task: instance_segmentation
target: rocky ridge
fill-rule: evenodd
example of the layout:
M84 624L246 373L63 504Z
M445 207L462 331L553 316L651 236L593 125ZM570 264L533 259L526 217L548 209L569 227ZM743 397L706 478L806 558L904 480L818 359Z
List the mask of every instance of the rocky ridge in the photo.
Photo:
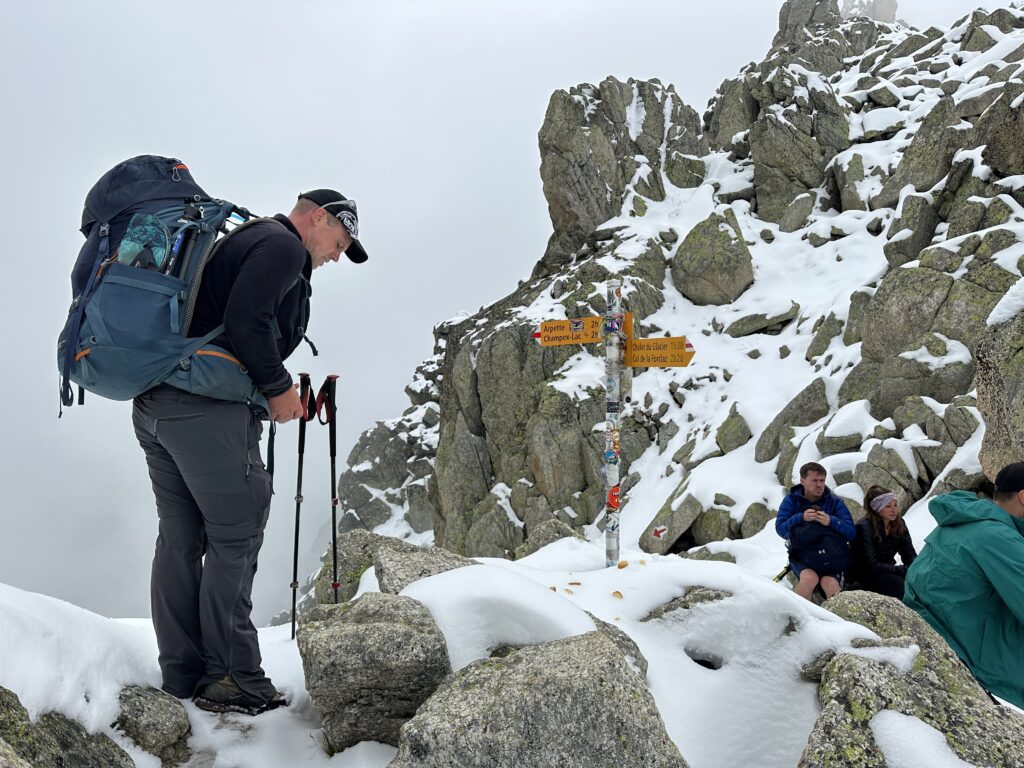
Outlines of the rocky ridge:
M541 643L508 645L493 636L483 657L454 667L433 613L409 595L368 591L343 604L319 607L304 616L298 639L313 705L323 719L326 746L332 754L368 738L398 747L390 766L588 766L652 765L684 768L688 764L677 748L686 731L672 730L660 713L693 692L679 685L694 680L673 665L695 663L710 671L749 669L756 678L778 674L761 706L776 709L779 696L797 694L792 681L798 677L815 685L820 706L805 724L795 700L783 718L793 732L792 761L802 768L886 767L886 757L875 735L879 716L912 718L944 735L951 753L973 765L1016 766L1024 762L1024 718L1009 708L995 705L940 636L902 602L870 592L842 592L822 606L846 622L827 621L794 594L777 593L759 580L748 582L705 564L655 556L651 562L631 561L618 572L674 585L675 598L645 608L631 620L628 600L615 609L614 626L592 616L596 630ZM395 550L387 538L352 532L372 554L377 583L390 582L384 553ZM659 635L673 637L682 657L651 670L639 643L656 650ZM454 565L441 550L411 552L423 574L444 573ZM751 755L721 743L718 755L722 765L749 764ZM528 609L505 618L516 627L531 623ZM748 705L733 713L742 729L744 718L759 717ZM762 683L753 680L739 695L758 697ZM460 567L488 571L494 567L467 561ZM494 631L493 619L484 614L474 619ZM673 670L671 685L657 685L659 677ZM570 596L563 611L578 611ZM727 687L737 680L722 672Z
M555 231L529 282L476 315L439 325L437 352L418 374L413 407L397 422L383 423L360 439L341 484L346 528L415 516L422 531L429 511L435 543L463 555L509 557L552 519L580 535L595 537L603 524L603 391L598 373L581 385L584 372L600 370L597 357L584 347L539 347L531 335L539 320L602 313L604 281L617 276L640 335L688 335L699 351L689 369L637 370L621 424L624 531L654 552L681 551L718 539L754 535L770 519L782 493L803 461L821 460L855 510L868 484L888 485L909 505L941 490L983 488L1004 456L1020 455L1024 440L1013 424L1020 405L1019 334L1013 333L1024 232L1024 161L1017 126L1024 92L1024 14L1017 6L973 13L944 31L877 21L893 14L864 3L840 7L827 0L789 0L780 11L780 30L767 57L721 85L702 118L657 80L585 84L553 94L540 133L541 173ZM752 467L758 482L739 488L715 478ZM814 290L791 279L787 296L778 288L793 275L814 275ZM754 384L766 376L776 384L770 392ZM670 532L657 540L649 533L662 525ZM644 476L630 469L644 456Z

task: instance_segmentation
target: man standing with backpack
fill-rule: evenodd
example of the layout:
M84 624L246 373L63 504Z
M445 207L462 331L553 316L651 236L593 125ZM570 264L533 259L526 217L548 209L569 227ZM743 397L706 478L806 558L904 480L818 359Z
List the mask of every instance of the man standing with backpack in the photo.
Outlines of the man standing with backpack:
M192 697L198 707L214 712L233 711L256 714L284 705L284 698L263 671L256 630L251 621L251 591L272 494L271 478L262 460L259 445L263 427L257 413L246 403L194 394L163 383L134 398L133 419L136 435L144 450L157 503L159 529L151 581L152 615L158 642L164 690L180 698ZM359 241L356 204L334 190L320 189L301 194L291 214L252 221L217 248L202 274L189 336L202 337L224 325L224 332L214 340L226 365L238 365L268 402L270 419L281 424L303 416L303 406L283 362L304 338L309 312L311 271L345 254L357 264L368 258Z

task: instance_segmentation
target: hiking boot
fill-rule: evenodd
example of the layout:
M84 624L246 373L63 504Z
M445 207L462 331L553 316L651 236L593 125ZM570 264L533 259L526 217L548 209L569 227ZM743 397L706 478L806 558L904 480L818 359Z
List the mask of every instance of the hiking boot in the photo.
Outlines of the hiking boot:
M215 713L236 712L254 716L288 704L284 696L279 690L268 702L257 698L245 693L230 676L226 676L220 680L208 684L193 697L193 703L202 710Z

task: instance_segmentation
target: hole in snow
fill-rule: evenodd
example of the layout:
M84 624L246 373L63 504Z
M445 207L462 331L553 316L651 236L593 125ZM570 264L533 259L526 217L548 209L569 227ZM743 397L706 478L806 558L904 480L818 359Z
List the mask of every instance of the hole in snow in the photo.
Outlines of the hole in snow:
M723 665L724 661L721 656L699 649L691 647L687 647L683 650L693 661L699 665L712 670L719 670Z

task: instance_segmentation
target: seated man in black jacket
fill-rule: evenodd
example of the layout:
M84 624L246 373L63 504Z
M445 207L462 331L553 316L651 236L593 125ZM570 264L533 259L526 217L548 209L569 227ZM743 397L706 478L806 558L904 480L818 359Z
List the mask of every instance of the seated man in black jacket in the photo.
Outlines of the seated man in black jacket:
M867 516L856 524L857 535L853 545L854 558L850 575L860 588L886 595L902 600L907 569L917 556L909 531L901 517L896 494L880 486L872 486L865 495L864 504ZM896 554L900 556L901 564L896 563Z
M207 398L163 384L137 397L132 414L136 435L145 452L157 505L159 528L151 580L152 615L158 643L164 690L183 699L191 696L203 709L257 714L285 703L262 668L256 629L251 622L251 589L271 501L271 480L260 455L261 420L245 403ZM343 251L354 263L367 260L358 239L356 204L333 190L321 189L302 194L291 213L252 223L226 240L205 268L190 333L201 337L223 323L226 332L216 343L239 359L269 404L270 418L284 423L303 415L299 397L283 362L303 339L309 316L311 270L338 259Z

